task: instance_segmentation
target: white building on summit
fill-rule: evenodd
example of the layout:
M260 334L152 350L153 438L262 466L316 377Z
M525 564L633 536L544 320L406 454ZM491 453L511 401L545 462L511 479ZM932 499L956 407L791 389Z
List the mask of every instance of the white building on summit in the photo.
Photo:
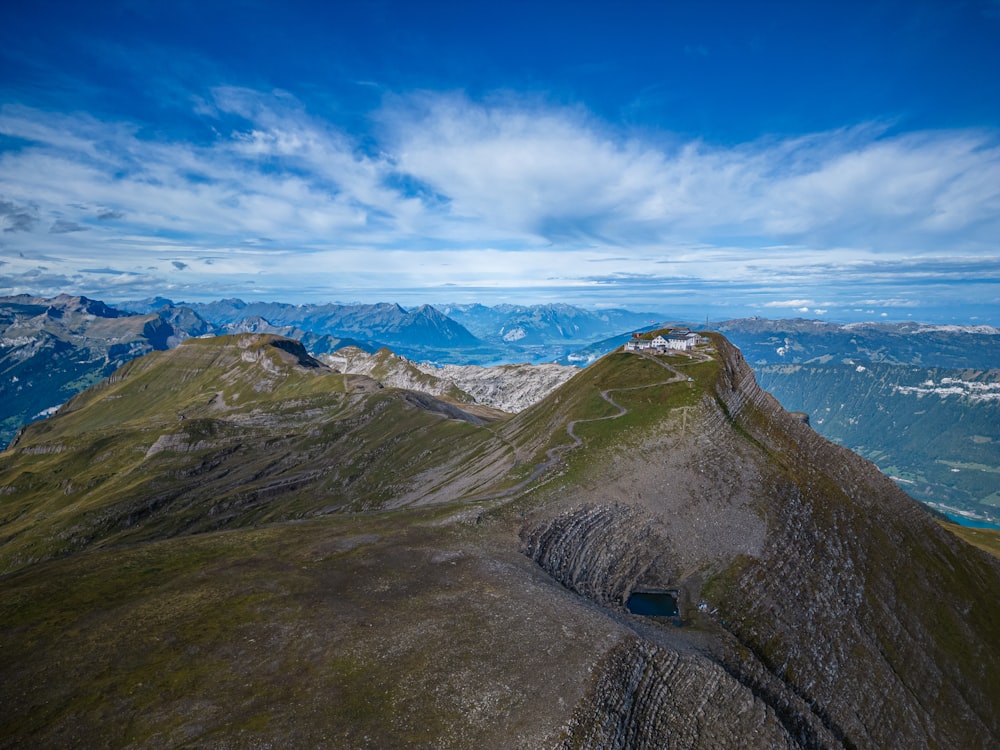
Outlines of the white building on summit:
M638 334L633 334L633 338L625 345L625 351L636 351L649 350L663 352L667 350L673 350L686 351L694 348L701 338L698 334L687 330L668 333L665 337L662 333L651 340L639 338Z

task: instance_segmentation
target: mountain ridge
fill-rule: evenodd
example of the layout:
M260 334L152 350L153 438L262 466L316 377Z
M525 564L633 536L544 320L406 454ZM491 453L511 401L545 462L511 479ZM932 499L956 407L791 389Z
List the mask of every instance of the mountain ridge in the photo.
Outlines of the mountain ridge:
M993 426L997 423L995 391L1000 385L1000 369L988 369L1000 362L1000 334L986 326L957 327L910 323L859 323L842 325L802 319L780 321L750 318L720 324L748 358L762 384L790 409L810 414L816 429L870 458L924 503L965 523L996 523L1000 501L993 479L1000 466L1000 437ZM351 346L374 352L387 345L377 338L332 336L270 321L251 312L250 304L234 298L208 304L227 309L234 322L213 325L189 308L160 297L125 306L141 311L130 316L101 302L67 295L48 299L25 296L0 300L0 320L6 321L0 340L0 441L9 442L23 424L47 416L77 392L105 377L125 361L148 351L171 348L190 336L246 332L274 333L301 340L314 356ZM600 325L622 326L643 314L631 313L628 321L615 317L616 310L590 313L564 305L483 307L455 306L487 322L484 335L514 323L543 338L543 344L478 343L471 349L458 345L439 348L393 346L393 351L419 366L429 378L461 376L442 362L536 361L548 354L573 348L563 336L574 321L602 318ZM475 399L502 409L518 411L544 392L540 369L532 371L540 381L527 387L514 384L512 367L505 371L479 371L454 387L476 390ZM382 304L368 323L370 335L396 327L386 338L407 339L409 329L423 337L419 327L405 322L407 311L398 305ZM628 338L621 333L560 360L572 365L587 365ZM279 314L300 316L306 326L314 306L275 305ZM443 324L442 316L423 306L421 315L430 329ZM36 324L24 329L24 303L31 303Z
M451 399L463 403L473 402L512 413L523 410L543 397L575 374L579 368L550 364L513 364L484 367L473 365L447 365L437 366L411 361L386 349L371 354L352 347L346 347L321 357L323 361L343 372L369 375L385 385L416 390Z
M773 400L753 384L752 372L741 359L726 357L719 411L699 430L702 449L693 458L696 478L711 471L711 455L733 472L732 460L720 461L727 441L719 427L734 419L770 456L798 456L810 466L802 479L790 482L783 469L771 477L757 475L752 484L761 486L756 499L742 506L731 480L719 475L714 484L729 488L714 501L734 515L725 522L714 512L714 527L699 523L708 490L681 492L689 498L672 501L672 519L645 515L630 523L613 522L618 531L609 543L607 522L595 526L586 510L563 515L558 527L542 525L540 532L561 547L598 539L589 568L584 557L571 568L561 553L552 558L554 575L568 581L583 580L591 591L608 574L615 580L622 565L634 565L635 553L628 549L644 538L634 528L661 533L665 538L660 548L677 550L674 571L691 570L683 549L696 545L704 561L706 544L724 552L730 563L699 589L699 573L689 573L692 604L704 596L717 621L735 640L736 652L746 648L762 662L750 664L732 653L721 658L728 671L776 708L795 705L799 696L822 711L799 710L793 721L782 721L791 731L811 734L817 746L888 746L899 741L891 729L858 726L851 707L837 695L851 695L854 702L874 700L884 691L900 701L908 688L892 684L903 660L928 660L924 648L904 639L891 654L886 636L872 634L884 625L897 634L920 619L914 610L894 611L901 603L898 594L885 601L873 593L894 576L893 569L904 569L913 534L930 536L946 559L955 554L955 543L888 479L870 469L872 465L843 449L836 449L805 425L782 413ZM575 493L574 504L600 503L599 507L617 509L627 496L663 493L658 487L679 491L675 474L636 458L630 451L616 454L621 467L612 475L602 471L602 483L588 493ZM893 529L902 517L922 530L908 532L909 543L877 537L864 553L850 540L869 539L873 531ZM920 747L927 741L926 706L921 706L909 721L906 741ZM648 570L667 567L666 575L646 582L663 587L684 585L662 560L653 559ZM996 718L989 709L991 698L979 702L978 716L987 734L996 732ZM739 508L751 508L763 500L768 529L753 542L760 521ZM874 667L882 659L896 664L885 673L887 681L874 691L862 687L886 667ZM853 635L843 641L812 638L825 628L848 628ZM599 730L581 719L590 732L596 731L604 740L619 746L614 728L599 721ZM662 741L666 736L637 729L625 744ZM609 486L622 486L618 477L634 479L624 495L609 495ZM963 673L951 667L951 690L962 693ZM891 513L865 499L870 496L893 499ZM982 666L974 659L963 658L963 669L982 675ZM941 676L941 662L955 664L940 655L937 668L925 663L927 672ZM830 507L817 505L810 493L836 500ZM848 655L851 647L865 649L874 659ZM963 632L958 609L948 627ZM855 554L866 561L862 569L848 562ZM995 612L977 626L988 629L997 616ZM669 690L663 680L654 680L650 689ZM655 455L670 454L669 443L658 446ZM638 673L658 668L647 659ZM961 732L960 722L949 722L949 732ZM987 566L996 575L996 562L979 561ZM882 548L899 551L896 560ZM914 621L905 627L899 620L912 617ZM831 482L829 490L820 490L824 482ZM806 632L794 633L807 622ZM600 552L603 544L613 556ZM655 724L658 715L645 717ZM627 665L640 657L628 656Z
M386 344L414 348L440 349L453 346L474 347L480 343L473 335L429 305L423 305L408 311L396 303L356 304L346 305L333 303L298 305L275 302L246 302L235 298L206 303L183 303L216 326L234 325L248 318L263 318L273 325L294 327L319 335L382 341ZM121 308L142 311L159 302L173 303L161 297L153 300L121 303Z
M872 464L819 436L758 387L748 363L722 336L711 333L693 352L657 356L618 351L581 371L538 403L502 420L454 419L456 406L315 365L298 346L260 334L197 340L137 360L46 422L28 427L16 447L0 455L0 555L7 563L0 596L0 667L9 678L1 686L0 746L215 744L380 747L659 747L679 740L694 748L990 746L1000 738L999 562L946 532ZM677 623L629 614L626 600L635 589L677 591Z

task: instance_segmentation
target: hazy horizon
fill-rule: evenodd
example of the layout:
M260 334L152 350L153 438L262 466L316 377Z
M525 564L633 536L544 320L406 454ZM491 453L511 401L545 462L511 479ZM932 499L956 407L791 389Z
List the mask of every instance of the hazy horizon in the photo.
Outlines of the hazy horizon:
M603 310L618 310L656 316L649 322L697 325L701 323L716 324L729 320L755 317L772 320L813 320L837 324L856 323L911 323L933 325L994 326L985 319L958 320L922 318L909 314L894 317L887 313L865 308L816 311L805 307L742 311L740 308L721 305L698 305L685 303L665 304L654 301L647 305L620 300L619 304L576 302L561 298L546 300L493 299L488 301L446 299L432 300L417 296L410 298L404 295L396 299L379 297L368 299L336 298L319 298L307 301L242 295L223 296L210 296L188 299L160 294L142 298L124 297L103 297L85 294L79 295L115 306L144 303L163 298L176 306L205 304L233 299L238 299L247 304L332 305L360 305L397 304L409 311L428 305L447 315L452 308L469 305L527 307L550 305L567 305L587 311L599 313Z
M188 302L233 297L292 302L548 303L680 311L698 319L748 316L1000 324L1000 0L812 4L762 3L508 3L501 8L434 0L424 3L219 2L158 4L119 0L97 5L41 0L4 7L0 17L0 294L81 294L109 301L164 296Z

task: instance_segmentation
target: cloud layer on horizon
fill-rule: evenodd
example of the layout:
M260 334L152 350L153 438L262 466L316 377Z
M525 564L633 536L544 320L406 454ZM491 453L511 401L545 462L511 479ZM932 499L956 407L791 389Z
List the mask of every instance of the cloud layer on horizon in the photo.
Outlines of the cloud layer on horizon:
M306 289L477 288L649 289L658 284L758 289L767 301L819 297L821 307L871 299L876 284L883 299L916 300L929 284L1000 282L1000 134L982 129L896 133L882 122L802 136L774 137L731 146L677 140L668 133L618 130L580 109L505 94L478 101L459 93L426 92L385 97L370 133L355 134L311 113L289 93L221 87L192 108L203 137L192 140L150 132L139 124L5 104L0 112L0 293L105 287L110 297L183 289L191 297L216 296L248 284L276 296Z

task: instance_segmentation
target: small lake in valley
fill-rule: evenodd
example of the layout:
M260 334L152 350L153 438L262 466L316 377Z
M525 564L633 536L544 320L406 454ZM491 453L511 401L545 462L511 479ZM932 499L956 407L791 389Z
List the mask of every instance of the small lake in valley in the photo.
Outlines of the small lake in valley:
M626 608L630 613L644 616L661 617L677 617L679 613L677 601L677 592L670 590L662 591L635 591L629 597L626 603Z

